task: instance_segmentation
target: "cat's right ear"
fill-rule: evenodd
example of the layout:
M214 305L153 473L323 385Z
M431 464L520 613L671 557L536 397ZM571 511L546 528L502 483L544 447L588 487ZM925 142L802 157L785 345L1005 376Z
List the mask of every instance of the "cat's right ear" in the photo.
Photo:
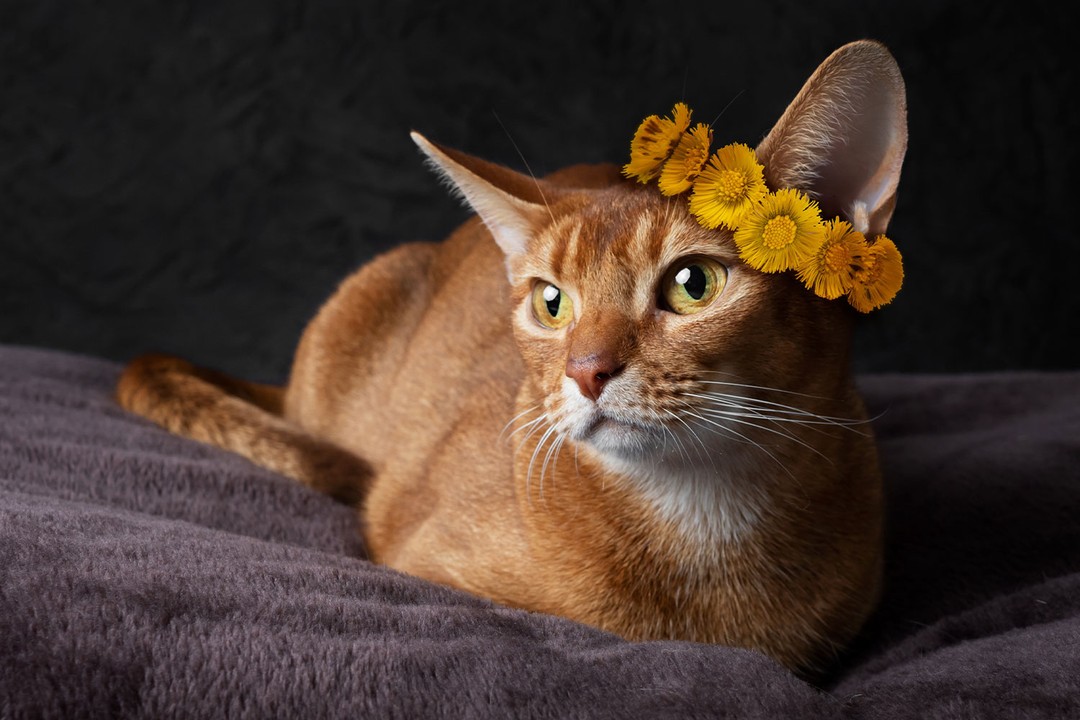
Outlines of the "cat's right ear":
M884 233L894 208L900 172L907 145L905 86L896 62L886 48L877 42L862 40L845 45L828 57L808 80L772 130L756 149L759 161L764 164L766 180L772 188L796 188L807 192L820 203L823 217L838 215L851 222L855 229L868 235Z
M415 131L410 136L426 156L430 164L455 192L461 196L483 221L506 256L508 269L512 260L526 251L529 240L550 217L548 205L555 190L538 180L458 151L437 145Z

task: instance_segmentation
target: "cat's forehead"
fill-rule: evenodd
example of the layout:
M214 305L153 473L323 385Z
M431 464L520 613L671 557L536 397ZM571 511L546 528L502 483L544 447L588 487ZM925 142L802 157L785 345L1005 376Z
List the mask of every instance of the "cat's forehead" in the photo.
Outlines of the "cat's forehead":
M620 275L634 277L666 267L681 257L694 254L712 255L724 259L736 255L729 233L703 229L686 211L685 202L645 192L608 191L593 194L571 211L556 215L551 224L534 238L529 256L552 280L613 278Z

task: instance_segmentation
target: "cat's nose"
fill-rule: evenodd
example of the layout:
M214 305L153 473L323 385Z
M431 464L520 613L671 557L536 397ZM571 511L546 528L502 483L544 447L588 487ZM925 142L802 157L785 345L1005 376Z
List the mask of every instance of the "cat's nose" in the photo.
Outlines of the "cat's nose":
M612 356L600 354L592 354L583 358L569 358L566 367L566 375L575 381L583 395L595 402L599 399L604 387L609 380L619 374L626 367Z

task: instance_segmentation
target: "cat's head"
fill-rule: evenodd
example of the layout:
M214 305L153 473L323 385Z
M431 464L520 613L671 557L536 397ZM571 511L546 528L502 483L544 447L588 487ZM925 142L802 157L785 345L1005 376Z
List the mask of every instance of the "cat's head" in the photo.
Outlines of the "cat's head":
M616 169L578 168L538 180L436 145L414 133L417 144L482 219L504 253L511 289L513 324L538 408L558 434L589 446L614 462L685 465L740 439L775 447L790 435L786 421L814 424L834 415L805 398L850 394L849 348L852 312L846 303L817 298L790 273L764 274L741 262L729 230L705 230L688 212L685 198L662 196L656 189L619 178ZM867 234L884 232L892 213L906 141L906 115L903 82L891 54L874 42L856 42L839 49L820 66L756 150L770 188L799 188L819 202L826 217L839 216Z

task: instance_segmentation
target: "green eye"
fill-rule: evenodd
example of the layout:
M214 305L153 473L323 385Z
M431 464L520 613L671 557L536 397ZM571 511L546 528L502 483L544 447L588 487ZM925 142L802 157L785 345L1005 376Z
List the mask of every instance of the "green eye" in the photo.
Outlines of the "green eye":
M543 282L537 282L533 289L532 296L532 303L534 315L538 322L549 329L559 329L568 325L573 320L573 305L568 296L557 287L549 283Z
M662 298L668 309L679 314L690 314L699 312L709 306L726 286L727 270L722 264L709 258L695 257L681 260L671 267L665 275L662 285Z

